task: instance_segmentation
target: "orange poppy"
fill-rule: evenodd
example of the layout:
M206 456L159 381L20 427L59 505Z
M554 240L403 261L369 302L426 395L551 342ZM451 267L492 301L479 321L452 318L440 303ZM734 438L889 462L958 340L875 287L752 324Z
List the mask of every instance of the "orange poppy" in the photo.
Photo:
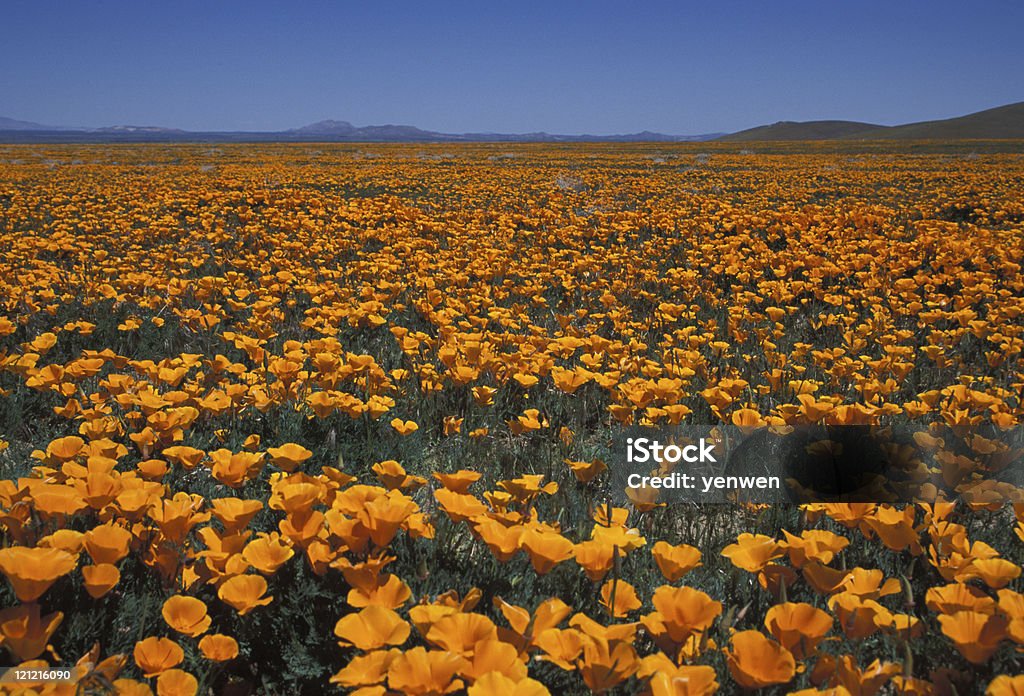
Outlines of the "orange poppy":
M196 696L199 686L197 679L191 674L179 669L171 669L161 673L157 679L157 696Z
M805 603L783 603L771 607L766 614L764 624L768 631L780 644L791 652L796 660L804 660L815 653L819 644L832 627L834 619L829 614Z
M722 604L701 591L690 587L675 587L663 585L655 590L651 600L656 610L656 616L648 615L643 622L656 635L664 632L674 644L680 644L696 633L702 633L708 629L722 612Z
M485 674L468 687L467 696L490 696L500 694L513 694L517 696L549 696L550 692L542 683L528 677L518 679L512 678L498 671L493 671Z
M0 549L0 570L9 580L18 599L23 602L32 602L39 598L56 580L74 569L78 562L78 558L60 549L16 546Z
M440 618L430 627L425 637L428 641L436 646L452 652L464 655L471 652L475 644L482 641L497 640L497 629L494 623L487 617L477 613L457 611Z
M764 535L747 533L742 533L737 537L737 542L724 548L721 555L727 558L737 567L753 573L758 573L771 561L782 556L785 552L783 546L770 537Z
M110 523L92 528L84 537L85 549L96 564L115 564L127 556L132 538L132 534L124 528Z
M576 461L567 459L564 460L580 483L588 483L607 469L607 465L601 459L595 459L591 461Z
M744 689L762 689L770 686L789 682L795 674L796 667L793 655L784 647L755 630L746 630L733 634L731 640L732 649L726 651L727 664L732 676Z
M391 427L401 436L406 436L411 434L419 429L418 425L415 421L409 420L403 420L399 418L394 418L390 423Z
M475 643L469 651L464 655L470 663L460 671L459 675L474 682L484 676L490 674L500 674L513 680L517 683L528 677L527 665L520 659L519 651L512 645L495 638L482 640Z
M616 686L631 676L639 669L640 663L636 652L631 643L626 641L616 641L590 637L584 641L582 658L578 661L577 668L586 685L595 693L601 693Z
M539 659L551 662L565 670L574 670L576 660L582 652L585 639L583 632L571 628L567 629L549 628L536 634L532 644L543 652Z
M451 474L441 473L434 473L433 475L441 484L446 489L455 493L462 494L466 494L470 486L481 478L482 473L466 470L460 470Z
M502 639L515 645L522 651L533 642L534 637L547 630L558 626L573 610L559 598L550 598L539 604L532 615L524 609L508 603L499 598L495 598L494 604L509 623L510 629L499 627L498 634Z
M1003 675L996 676L989 685L986 691L986 696L1024 696L1024 674L1015 676Z
M194 597L176 595L165 601L162 608L162 614L167 624L176 631L194 638L207 631L212 621L207 612L207 607L205 603Z
M267 589L267 581L261 575L237 575L226 580L218 589L218 597L231 606L241 615L245 615L256 607L271 604L273 596L263 597Z
M641 607L642 603L638 597L635 588L629 583L623 580L609 580L601 587L601 604L612 618L621 618Z
M416 647L396 657L390 664L387 674L387 685L395 691L412 696L437 696L464 688L462 680L455 678L456 674L465 668L468 662L465 658L451 652L438 650L429 651L421 647Z
M352 587L347 596L347 601L351 606L359 608L376 605L391 609L395 609L405 604L411 596L411 590L400 578L392 574L384 574L373 584L361 587Z
M136 643L133 653L135 662L146 677L152 677L175 667L183 661L184 653L180 646L170 639L159 637L150 637Z
M573 556L574 544L557 532L528 529L523 533L520 544L522 549L529 555L532 566L537 573L543 575L549 572L556 565Z
M652 547L652 555L659 569L668 582L673 583L677 581L693 569L701 565L701 552L694 547L684 544L673 546L664 541L659 541Z
M402 645L410 634L410 625L391 609L371 604L358 612L344 616L335 624L334 633L340 640L339 645L346 646L351 645L363 651L375 650L387 646Z
M120 570L112 564L84 565L82 571L85 588L89 595L95 599L102 597L117 585L120 580Z
M577 543L574 548L573 553L576 563L583 568L588 578L595 583L601 581L614 565L616 550L615 545L596 540L591 540Z
M63 618L63 612L57 612L41 617L39 604L31 603L0 610L0 643L20 660L32 660L44 652L51 637Z
M267 449L273 463L286 472L291 472L300 466L313 455L313 452L304 447L295 443L286 443L278 447L271 447Z
M875 600L864 598L850 592L841 592L829 598L828 605L839 621L841 628L849 639L860 639L868 637L884 626L890 625L893 620L891 612Z
M643 659L637 677L649 679L648 684L653 696L707 696L714 693L718 690L717 674L713 668L705 665L691 665L677 666L661 652Z
M268 575L275 573L281 566L294 556L294 550L291 545L284 542L278 533L263 534L258 538L248 543L242 551L242 558L261 573Z
M1005 616L986 614L974 611L962 610L950 615L944 614L938 617L942 632L953 641L958 651L972 664L979 665L986 663L1007 636L1008 621Z
M387 677L388 670L393 661L402 653L397 648L388 650L378 650L362 655L355 656L339 671L330 678L331 683L350 688L371 686L383 683Z
M216 662L224 662L235 658L239 652L238 642L232 637L221 634L208 634L199 641L198 646L204 657L209 660Z
M802 568L808 561L816 561L822 564L827 564L831 562L835 554L849 545L849 540L826 530L805 530L797 537L786 530L782 530L785 537L782 545L789 554L790 561L795 568Z
M264 453L242 452L235 453L223 448L208 453L212 461L211 472L216 480L232 488L239 488L248 481L257 477L263 468Z

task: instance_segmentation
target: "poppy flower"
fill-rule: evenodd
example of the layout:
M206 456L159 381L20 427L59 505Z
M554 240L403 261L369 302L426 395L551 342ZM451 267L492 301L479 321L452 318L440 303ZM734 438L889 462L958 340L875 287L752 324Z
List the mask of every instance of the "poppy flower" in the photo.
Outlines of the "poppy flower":
M146 677L152 677L175 667L183 661L184 653L180 646L170 639L159 637L149 637L135 644L133 655L136 664Z
M1005 559L997 558L972 560L964 572L980 578L992 589L1001 589L1020 576L1022 572L1021 566Z
M0 610L0 643L20 660L32 660L43 653L51 637L61 622L64 616L62 612L56 612L40 617L40 606L34 602Z
M416 647L401 654L392 661L387 671L387 682L390 689L412 696L439 696L463 688L463 682L454 676L466 667L468 661L463 657L451 652L439 650L427 650L422 647Z
M952 615L960 611L969 611L987 614L992 614L996 612L998 603L979 589L963 583L953 583L943 586L929 588L926 592L925 599L927 607L937 613Z
M788 554L792 565L796 568L802 568L808 561L816 561L822 564L827 564L831 562L835 554L849 545L849 540L826 530L804 530L800 536L793 535L786 530L782 530L785 539L782 543Z
M474 645L482 641L497 640L497 629L494 623L486 616L475 613L457 611L441 618L431 626L425 637L428 641L436 646L452 652L464 655L472 651Z
M365 505L361 519L368 530L372 541L379 547L387 546L391 542L398 530L412 514L418 510L418 506L408 497L396 490L391 490L387 495L379 497Z
M533 642L534 637L551 628L555 628L568 617L572 610L568 605L558 598L550 598L540 603L532 615L524 609L511 604L499 598L495 598L494 604L509 623L510 629L499 627L498 633L501 638L515 645L522 651Z
M648 684L653 696L705 696L715 693L718 689L717 674L713 668L705 665L688 665L678 666L660 652L644 659L636 676L649 679Z
M415 421L409 420L403 420L399 418L393 418L390 423L391 427L401 436L408 436L420 428Z
M427 483L422 477L409 475L406 471L397 461L391 460L375 463L371 468L385 486L389 489L415 489Z
M80 532L68 529L61 529L39 540L37 545L41 547L52 548L57 548L75 556L79 555L84 545L84 534Z
M986 614L974 611L962 610L950 615L945 613L938 617L942 632L952 640L957 650L972 664L979 665L986 663L1007 636L1008 621L1005 616Z
M411 598L411 590L400 578L392 574L384 574L373 584L360 587L352 587L347 596L347 601L351 606L359 608L376 605L391 609L395 609L405 604Z
M617 548L624 553L632 551L646 545L646 540L640 533L638 529L618 525L608 526L597 524L592 529L591 535L593 540Z
M490 638L476 642L464 655L469 662L458 674L471 681L475 681L487 674L499 673L517 682L527 678L528 672L526 664L520 657L519 651L512 645L495 638Z
M766 614L764 624L768 631L780 644L791 652L796 660L804 660L815 653L818 645L833 626L833 618L827 613L806 603L785 603L772 606Z
M221 634L208 634L199 641L198 646L204 657L209 660L216 662L224 662L235 658L239 652L238 642L233 638L229 636Z
M731 640L731 650L726 650L727 664L732 676L741 687L748 689L763 689L770 686L789 682L795 676L796 668L794 656L784 647L755 630L746 630L733 634Z
M583 655L577 663L577 669L584 682L592 692L601 693L618 685L631 676L639 669L640 663L637 653L630 642L610 640L590 637L583 642Z
M535 634L533 645L544 652L540 659L551 662L565 670L576 670L575 661L582 652L585 639L583 633L573 628L567 629L550 628Z
M84 537L85 549L96 564L114 564L126 557L129 552L129 546L132 539L132 534L124 528L110 523L92 528Z
M629 583L623 580L608 580L601 588L601 604L612 618L621 618L641 607L642 603L638 597L635 588Z
M877 659L864 668L860 668L852 655L841 655L837 662L835 672L835 679L839 687L844 687L850 694L871 694L878 693L892 678L900 673L902 667L897 663L884 663Z
M1024 695L1024 674L1015 676L1005 675L1000 675L993 679L990 683L986 691L986 696L1020 696Z
M271 447L267 449L273 463L286 472L292 472L313 455L313 452L304 447L295 443L286 443L278 447Z
M47 445L46 452L46 458L52 462L64 462L73 459L81 453L85 444L82 438L75 436L68 436L53 440Z
M528 529L522 536L520 544L522 549L529 555L531 563L535 571L540 575L546 574L556 565L573 556L574 544L561 535L555 532Z
M588 483L607 469L607 465L601 459L595 459L591 461L577 461L566 459L565 462L580 483Z
M449 491L459 494L466 494L470 486L481 478L482 474L478 472L467 470L460 470L453 473L433 473L434 477L440 482L443 487Z
M339 671L330 678L331 683L350 688L371 686L383 683L387 677L388 670L391 664L403 652L393 648L389 650L378 650L362 655L355 656Z
M841 592L829 598L828 605L839 621L841 628L849 639L860 639L868 637L883 627L891 624L893 620L891 612L875 600L866 599L850 592Z
M849 592L865 599L876 599L898 593L901 589L899 580L895 578L884 579L883 571L876 569L866 569L857 567L852 569L841 583L841 587L844 592Z
M752 573L758 573L771 561L782 556L785 552L783 546L770 537L764 535L748 533L742 533L737 537L737 542L724 548L720 555L727 558L737 567Z
M98 599L106 594L117 585L120 580L120 570L113 564L99 564L83 566L82 571L85 589L92 598Z
M148 509L148 516L155 521L165 537L173 543L180 543L196 524L207 521L210 517L209 513L198 512L205 502L202 497L196 494L189 494L182 491L174 494L171 499L160 498L158 502Z
M157 679L157 696L196 696L199 686L197 679L189 673L179 669L171 669L161 673Z
M513 694L517 696L549 696L550 692L542 683L528 677L518 679L512 678L498 671L494 671L484 674L468 687L467 696L491 696L497 694Z
M33 486L31 490L31 494L34 509L44 518L59 521L76 514L86 509L89 505L73 486L41 483Z
M0 570L9 580L18 599L23 602L32 602L39 598L56 580L74 569L78 562L78 558L60 549L16 546L0 549Z
M673 643L680 644L696 633L701 633L707 630L722 611L722 604L701 591L690 587L675 587L664 585L656 588L651 600L656 610L656 618L649 615L650 619L644 622L649 628L660 625L662 629L657 633L664 632Z
M443 510L455 523L464 522L489 512L485 506L475 496L468 493L460 493L444 488L438 488L434 493L434 497Z
M588 578L593 582L600 582L611 569L615 563L616 546L596 539L577 543L573 550L574 557L577 564L583 568Z
M194 638L207 631L212 621L207 612L207 607L205 603L194 597L176 595L165 601L162 608L162 614L167 624L176 631Z
M402 644L409 636L411 626L392 610L381 606L371 605L356 613L349 614L339 619L334 628L334 634L342 640L338 643L343 646L351 645L363 651L376 650L385 646Z
M223 448L208 453L212 461L211 472L213 477L218 481L232 488L239 488L248 481L254 479L262 470L264 453L242 452L233 452Z
M273 596L263 597L267 589L267 581L261 575L237 575L226 580L218 589L218 597L231 606L241 615L245 615L256 607L271 604Z
M242 552L242 557L253 567L265 575L270 575L274 573L290 559L295 553L291 545L283 542L280 535L276 533L262 535L247 544Z
M876 533L886 547L894 551L900 551L908 548L912 554L917 555L923 552L919 542L918 534L914 527L915 510L913 506L908 506L902 510L886 505L881 505L876 508L873 514L865 518L866 525Z
M701 565L701 551L691 546L683 544L673 546L664 541L659 541L652 547L652 555L659 569L668 582L673 583L677 581L693 569Z

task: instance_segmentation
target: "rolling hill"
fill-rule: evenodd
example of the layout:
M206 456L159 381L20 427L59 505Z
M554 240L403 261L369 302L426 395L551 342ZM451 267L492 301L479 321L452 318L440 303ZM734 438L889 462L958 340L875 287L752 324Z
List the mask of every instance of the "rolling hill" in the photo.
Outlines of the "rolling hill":
M886 126L850 121L819 121L797 122L785 121L740 131L723 137L718 140L730 142L824 140L955 140L978 139L1024 139L1024 101L953 118L918 122L895 126Z

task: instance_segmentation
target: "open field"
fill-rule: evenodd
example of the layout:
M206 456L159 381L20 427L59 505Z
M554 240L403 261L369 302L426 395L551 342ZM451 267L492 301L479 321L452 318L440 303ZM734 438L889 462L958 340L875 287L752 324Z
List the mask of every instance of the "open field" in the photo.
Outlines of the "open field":
M961 489L988 443L964 435L972 426L1019 427L1024 409L1024 143L972 143L552 145L0 145L0 574L0 663L68 667L99 693L115 684L125 693L402 693L417 694L708 693L712 691L951 694L1023 691L1024 607L1024 505L928 502L912 506L836 503L796 507L661 505L649 497L621 509L609 505L609 433L626 424L933 424L935 450L967 442L940 472L951 494Z

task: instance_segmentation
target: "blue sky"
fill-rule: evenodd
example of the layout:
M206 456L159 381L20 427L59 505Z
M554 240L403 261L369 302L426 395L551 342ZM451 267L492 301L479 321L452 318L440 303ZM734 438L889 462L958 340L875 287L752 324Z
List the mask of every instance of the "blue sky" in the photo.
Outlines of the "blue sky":
M197 130L278 130L330 118L361 124L403 123L441 131L553 132L602 134L650 130L676 134L730 131L774 121L840 118L889 124L953 116L1024 99L1024 49L1020 48L1024 3L1005 1L970 3L941 0L785 2L559 2L218 2L140 2L5 0L0 7L0 115L56 125L161 125Z

